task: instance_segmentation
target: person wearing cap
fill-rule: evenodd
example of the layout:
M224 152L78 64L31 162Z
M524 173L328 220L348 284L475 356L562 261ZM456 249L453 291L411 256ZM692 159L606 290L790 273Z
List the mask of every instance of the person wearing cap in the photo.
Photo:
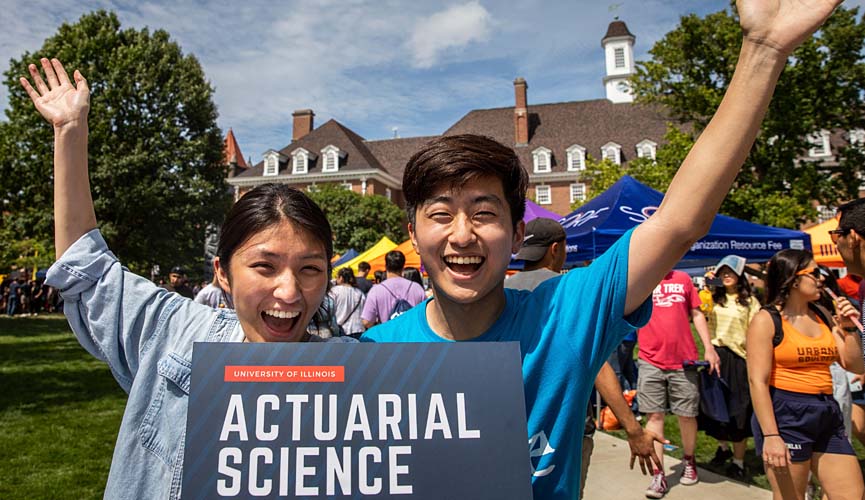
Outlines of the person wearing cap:
M526 290L532 290L544 281L560 275L566 256L566 234L562 227L557 221L546 218L537 218L527 223L525 237L521 248L515 258L525 262L524 270L507 278L504 283L506 288Z
M179 266L174 266L169 273L169 283L162 287L168 290L177 293L182 296L190 299L194 299L195 295L190 287L186 283L186 274L184 269Z
M537 218L527 223L524 242L516 258L525 262L524 270L507 278L504 283L505 288L533 291L540 283L560 275L566 256L566 233L557 221L545 218ZM660 467L660 460L654 446L654 441L664 442L658 435L643 428L636 419L622 393L622 389L615 372L609 363L605 363L595 379L595 387L626 432L633 460L639 457L641 468L645 471ZM593 447L593 437L596 427L593 418L591 400L587 408L582 446L580 498L582 498Z
M751 321L761 307L752 293L748 281L744 275L746 259L735 255L727 255L715 267L715 276L722 284L712 286L712 299L714 306L708 314L709 326L712 337L712 343L720 360L720 375L729 387L726 404L731 419L727 422L721 422L701 417L700 426L707 434L720 442L711 464L721 468L731 457L732 461L726 468L726 475L738 480L745 480L744 458L747 438L752 436L750 421L753 412L751 404L746 359L746 332ZM728 444L732 442L732 452Z

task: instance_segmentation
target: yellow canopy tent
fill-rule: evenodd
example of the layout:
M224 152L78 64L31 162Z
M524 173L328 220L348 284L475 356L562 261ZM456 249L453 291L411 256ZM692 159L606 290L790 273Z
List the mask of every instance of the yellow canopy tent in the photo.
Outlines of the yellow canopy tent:
M818 264L830 267L846 267L835 245L831 240L828 231L838 228L838 220L834 218L805 230L811 237L812 248L815 260Z
M421 262L420 256L414 251L410 238L393 249L400 251L405 255L406 260L405 267L413 267L420 270ZM371 265L371 271L385 270L385 253L373 260L366 261Z
M370 248L351 260L333 269L333 276L335 277L338 270L344 267L350 267L357 274L357 264L363 261L369 262L374 259L385 254L397 246L393 241L386 237L384 237Z

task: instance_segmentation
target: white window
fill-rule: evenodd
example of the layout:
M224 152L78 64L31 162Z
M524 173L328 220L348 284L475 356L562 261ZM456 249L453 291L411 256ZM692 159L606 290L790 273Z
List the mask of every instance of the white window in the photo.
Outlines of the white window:
M809 149L808 155L815 158L831 156L830 139L830 132L827 130L822 130L818 133L812 134L809 139L813 147Z
M586 150L584 147L577 145L572 145L567 150L568 171L578 171L585 170L585 154Z
M649 158L653 160L656 159L657 143L654 142L647 139L642 141L636 145L636 150L638 158Z
M274 176L278 174L278 156L275 154L269 154L265 156L264 163L264 167L263 176Z
M576 201L585 201L586 197L586 185L583 183L574 183L570 185L570 203L574 203Z
M865 130L861 129L854 129L849 132L849 144L852 146L857 146L861 147L865 146Z
M818 214L818 222L822 223L834 218L837 213L837 208L830 206L819 205L817 206Z
M534 173L547 173L551 172L551 150L543 147L539 147L532 152L534 167Z
M385 191L385 196L388 200L392 200L392 192L390 188L386 188Z
M546 185L537 185L535 187L536 203L540 205L550 205L552 202L551 191L550 186Z
M602 159L608 160L616 164L621 164L621 147L618 143L610 142L601 147L601 155Z
M616 68L625 68L625 52L624 48L614 48L614 59Z
M303 148L299 148L292 153L293 174L307 174L308 170L309 152Z
M340 149L332 145L329 145L321 150L322 158L322 172L337 172L339 168Z
M344 189L352 192L353 186L351 183L343 183L339 185Z

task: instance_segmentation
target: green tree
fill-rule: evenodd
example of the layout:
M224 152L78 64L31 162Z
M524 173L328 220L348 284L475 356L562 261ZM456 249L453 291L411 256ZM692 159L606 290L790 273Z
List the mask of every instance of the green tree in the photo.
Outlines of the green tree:
M862 153L855 147L840 148L833 158L822 161L803 159L813 144L809 138L823 129L838 132L846 140L846 132L862 128L865 121L865 106L861 97L865 88L865 64L863 58L865 27L856 9L838 8L817 34L794 52L780 79L759 136L736 182L721 208L721 212L747 220L784 227L795 227L804 220L815 216L814 200L826 205L857 197L863 173ZM684 16L677 27L654 45L650 52L652 60L639 63L632 82L638 101L664 104L676 118L691 123L698 133L704 129L723 97L738 59L741 33L736 14L725 10L701 18L695 15Z
M11 95L6 122L0 122L0 199L3 205L0 229L15 240L36 239L48 248L53 238L52 192L52 160L53 132L36 111L17 79L27 74L27 64L37 63L40 57L58 57L70 73L77 68L87 78L92 92L89 125L89 164L91 185L99 226L111 249L133 270L145 273L154 262L164 265L201 263L206 224L220 222L230 202L224 181L226 172L222 157L222 134L216 124L217 111L212 101L212 91L195 56L185 55L165 31L122 29L115 14L101 11L84 15L75 24L65 24L34 53L26 53L11 62L4 79Z
M330 222L334 235L334 248L336 253L342 253L352 248L360 252L370 247L385 236L399 244L407 238L404 211L383 196L375 195L364 196L336 185L328 184L326 185L317 185L315 190L309 193L311 198L321 207Z

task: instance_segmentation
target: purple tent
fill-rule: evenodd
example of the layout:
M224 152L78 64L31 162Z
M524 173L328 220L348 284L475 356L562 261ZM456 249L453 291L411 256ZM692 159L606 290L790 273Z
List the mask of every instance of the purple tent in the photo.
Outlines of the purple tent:
M558 221L562 218L562 216L545 209L530 200L526 199L525 214L522 221L527 222L537 218L547 218Z

